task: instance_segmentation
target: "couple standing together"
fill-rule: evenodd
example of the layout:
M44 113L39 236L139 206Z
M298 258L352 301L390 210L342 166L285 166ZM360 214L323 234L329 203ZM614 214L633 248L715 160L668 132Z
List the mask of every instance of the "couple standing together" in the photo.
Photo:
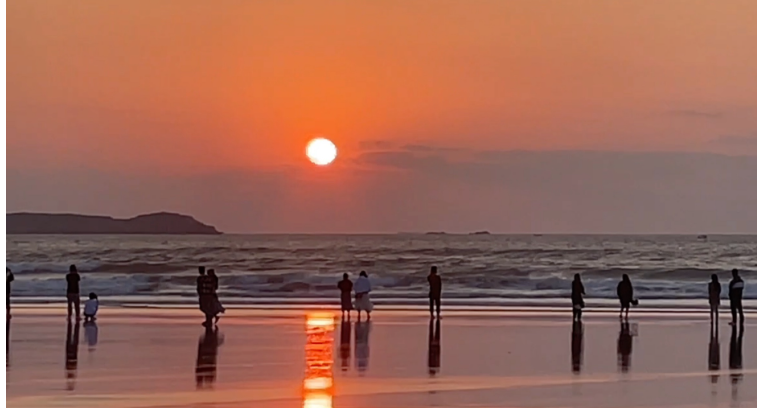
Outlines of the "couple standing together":
M354 288L355 298L354 307L358 312L358 319L360 321L361 311L365 311L369 320L373 306L370 299L371 285L366 272L361 270L359 277L354 285L349 279L349 275L345 273L342 279L337 286L341 293L341 306L342 316L346 313L349 319L350 311L354 309L351 295ZM427 280L429 284L429 308L432 319L434 316L434 310L436 310L436 316L440 318L442 281L438 273L438 267L432 266Z
M197 279L196 288L199 299L199 307L205 316L205 321L203 324L209 328L213 323L213 319L217 323L219 319L219 314L225 312L225 309L222 305L218 297L217 291L219 287L219 280L215 273L214 269L209 269L206 274L205 266L200 266L198 269L200 275Z

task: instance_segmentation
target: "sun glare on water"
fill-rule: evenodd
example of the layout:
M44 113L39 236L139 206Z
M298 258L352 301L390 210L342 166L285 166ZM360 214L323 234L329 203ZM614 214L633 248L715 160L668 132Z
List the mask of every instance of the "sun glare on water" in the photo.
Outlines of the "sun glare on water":
M330 164L334 161L337 155L337 149L334 143L327 139L323 138L316 138L309 142L306 149L306 154L310 161L316 165L323 166Z

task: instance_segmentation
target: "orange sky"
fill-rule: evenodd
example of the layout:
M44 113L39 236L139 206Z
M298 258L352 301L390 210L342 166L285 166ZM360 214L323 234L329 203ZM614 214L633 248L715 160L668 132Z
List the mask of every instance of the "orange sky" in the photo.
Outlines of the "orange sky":
M40 171L75 169L134 174L194 175L217 171L300 169L310 177L335 177L333 169L351 167L367 142L380 141L399 146L414 144L481 150L545 150L694 151L757 155L757 51L757 2L750 0L719 2L709 0L619 1L590 0L516 1L255 1L237 0L100 1L11 0L7 7L7 168ZM326 135L339 145L341 155L335 168L314 173L303 157L305 142L315 135Z

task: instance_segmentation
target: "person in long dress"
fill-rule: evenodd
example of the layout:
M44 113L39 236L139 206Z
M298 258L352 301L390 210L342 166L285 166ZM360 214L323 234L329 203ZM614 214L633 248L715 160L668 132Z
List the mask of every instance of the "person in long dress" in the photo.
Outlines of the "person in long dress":
M350 317L350 312L353 308L352 302L351 295L353 288L353 283L351 282L347 273L345 273L342 280L338 284L337 286L340 291L340 298L342 318L346 313L348 320Z
M354 284L355 298L355 308L358 312L358 321L360 321L362 311L365 311L369 320L370 320L370 314L373 309L373 306L370 299L371 284L367 274L365 271L361 271L359 277Z
M572 291L571 296L573 311L573 321L580 321L582 317L582 310L585 306L583 298L585 294L585 290L581 280L580 274L575 274L574 279L572 283Z

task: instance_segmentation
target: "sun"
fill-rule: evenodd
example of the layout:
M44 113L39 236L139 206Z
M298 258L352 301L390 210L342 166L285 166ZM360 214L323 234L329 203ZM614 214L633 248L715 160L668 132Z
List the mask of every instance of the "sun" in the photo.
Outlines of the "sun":
M315 138L308 143L306 150L306 154L310 161L315 164L321 166L327 165L333 162L337 155L337 149L334 143L327 139L323 138Z

